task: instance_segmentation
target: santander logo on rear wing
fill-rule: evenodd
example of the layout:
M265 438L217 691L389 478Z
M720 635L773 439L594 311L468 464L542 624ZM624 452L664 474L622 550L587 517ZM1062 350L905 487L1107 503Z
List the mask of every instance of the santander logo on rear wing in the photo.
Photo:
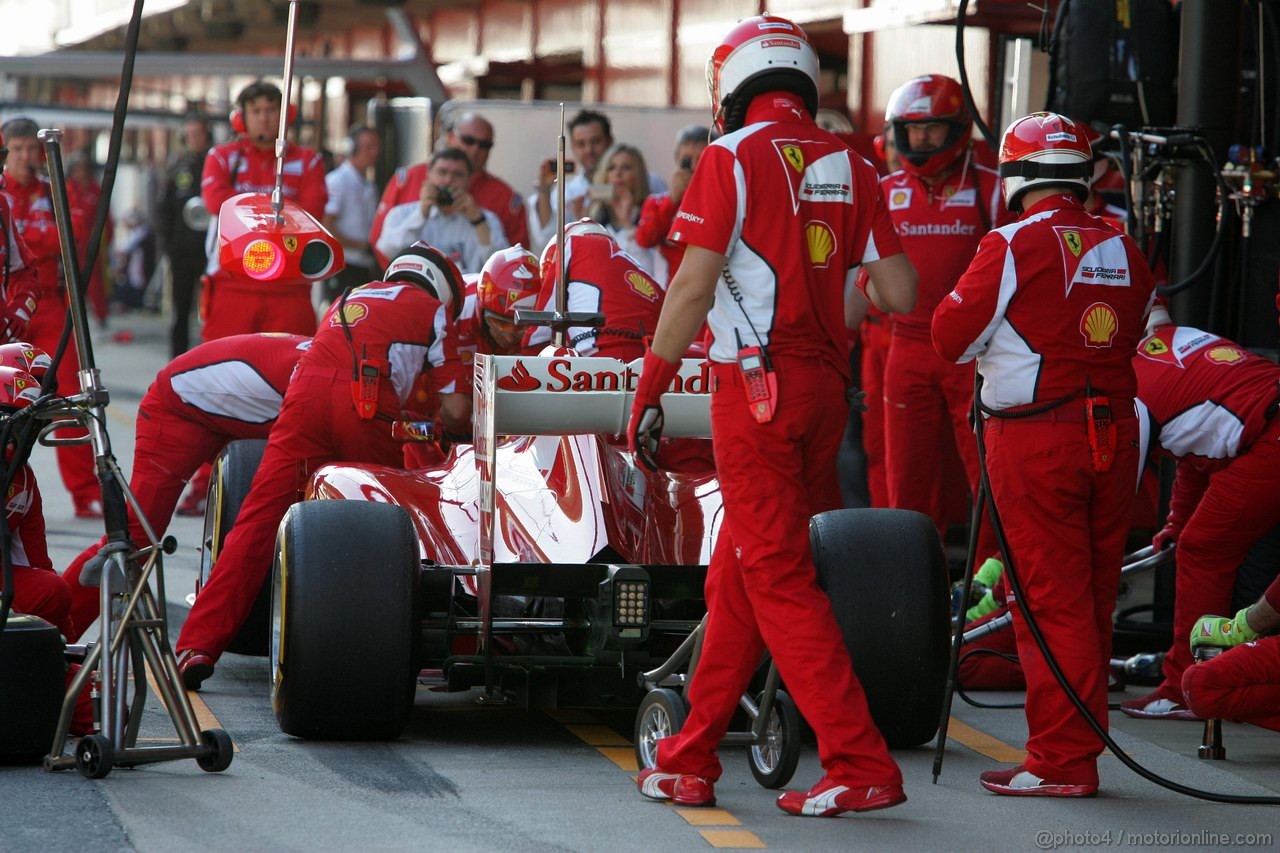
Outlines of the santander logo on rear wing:
M641 358L628 363L610 358L568 356L477 356L475 363L476 433L486 428L482 422L490 417L495 434L531 435L620 434L625 431L636 386L642 367ZM663 397L664 435L672 437L706 437L710 436L709 403L711 386L709 364L704 360L685 359L678 375Z

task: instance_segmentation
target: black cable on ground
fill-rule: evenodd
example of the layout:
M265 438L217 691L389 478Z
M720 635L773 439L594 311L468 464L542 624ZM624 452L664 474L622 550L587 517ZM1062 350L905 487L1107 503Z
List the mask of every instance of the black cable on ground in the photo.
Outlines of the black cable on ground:
M981 426L976 431L982 485L988 494L990 520L1001 552L1009 582L1026 625L1050 670L1077 711L1122 764L1143 778L1170 791L1190 797L1214 802L1253 805L1280 805L1280 797L1234 795L1201 790L1165 778L1144 767L1127 754L1112 738L1081 700L1060 668L1040 630L1016 571L996 502L991 490L986 462L985 431ZM975 371L974 410L975 417L980 417L979 405L982 382L982 373Z

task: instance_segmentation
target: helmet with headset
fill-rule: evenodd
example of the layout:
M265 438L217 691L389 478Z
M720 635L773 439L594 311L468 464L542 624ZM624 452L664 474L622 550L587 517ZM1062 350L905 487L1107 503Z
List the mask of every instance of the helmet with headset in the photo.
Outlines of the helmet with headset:
M283 103L284 99L281 90L272 83L262 80L257 80L241 90L236 99L236 108L230 115L229 120L233 131L237 134L243 135L248 133L247 125L245 119L245 110L251 102L265 97L279 105ZM297 115L296 105L290 103L287 108L287 124L291 125L296 121Z
M517 308L532 308L540 291L539 266L537 256L519 244L494 253L483 266L477 288L477 300L480 310L510 319Z
M745 120L746 109L754 97L767 91L788 91L800 96L811 117L816 114L818 105L818 58L804 31L790 20L772 15L760 15L739 21L714 49L706 67L707 81L716 131L723 134L739 130Z
M592 219L585 217L577 221L567 224L564 233L565 239L569 246L566 256L566 268L572 254L572 245L569 241L576 237L600 236L613 242L613 238L607 229ZM558 262L558 236L554 236L543 249L540 260L540 281L554 281Z
M8 366L0 366L0 415L11 414L26 407L37 400L39 396L39 384L31 374L16 367Z
M1082 202L1087 198L1093 173L1093 150L1082 127L1065 116L1049 112L1039 112L1017 119L1004 132L999 155L999 172L1006 204L1011 211L1022 211L1022 198L1028 191L1056 187L1072 191Z
M891 127L892 139L903 169L920 177L930 177L944 172L959 160L969 145L972 131L972 119L964 103L963 91L957 81L944 75L930 74L910 79L891 94L885 122ZM908 125L946 124L947 135L940 145L917 149L911 146Z
M50 356L42 349L26 342L13 342L0 345L0 367L13 367L25 371L30 374L38 381L43 381L45 375L52 364Z
M462 308L465 285L461 274L455 264L444 254L424 241L417 241L397 255L389 264L384 275L384 282L409 282L424 288L446 307L451 319L455 322Z

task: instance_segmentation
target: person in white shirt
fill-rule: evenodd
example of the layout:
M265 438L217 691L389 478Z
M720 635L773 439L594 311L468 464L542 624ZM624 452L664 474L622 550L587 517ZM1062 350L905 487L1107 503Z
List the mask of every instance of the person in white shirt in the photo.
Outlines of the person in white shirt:
M578 112L568 123L569 140L576 166L574 176L566 181L565 194L568 211L567 222L575 221L585 215L590 203L587 197L595 173L606 151L614 145L609 118L601 113L585 109ZM529 217L530 248L537 254L551 240L555 233L557 194L552 192L555 180L555 160L542 162L535 180L535 192L528 197L526 207ZM667 187L660 177L650 174L648 178L648 194L665 192Z
M656 247L644 247L636 240L637 228L641 207L648 195L649 175L643 156L636 147L623 143L617 143L610 148L601 159L594 175L594 184L601 189L600 197L590 196L592 203L588 214L590 218L604 226L619 245L665 290L668 279L668 266L665 258ZM603 194L606 187L610 190L608 195Z
M328 199L324 211L324 224L343 245L346 265L336 276L326 282L326 298L331 302L348 287L357 287L380 277L367 239L378 201L377 189L367 174L379 156L380 140L376 132L364 125L355 125L344 140L346 160L325 176Z
M420 200L393 207L387 214L375 248L386 257L395 257L416 241L424 241L450 258L464 274L479 273L490 254L509 246L501 225L494 213L481 208L467 189L471 171L470 163L465 153L455 148L445 148L432 156Z

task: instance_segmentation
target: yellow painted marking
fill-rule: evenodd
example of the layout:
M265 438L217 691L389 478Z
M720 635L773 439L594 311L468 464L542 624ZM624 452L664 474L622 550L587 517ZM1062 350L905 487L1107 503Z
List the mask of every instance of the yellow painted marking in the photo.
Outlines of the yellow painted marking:
M998 762L1019 764L1026 758L1026 751L1009 745L952 717L948 726L948 738Z
M724 849L766 849L767 845L757 836L753 832L746 830L719 830L703 829L698 832L712 847Z
M136 425L136 417L118 408L109 405L106 409L107 416L125 426L132 427Z
M564 726L572 733L589 745L600 747L631 747L631 741L604 725L568 724Z
M624 771L635 772L639 770L632 747L604 747L596 746L597 751L607 758Z
M693 826L741 826L741 821L723 809L715 808L676 808L677 813L689 824Z
M196 691L186 691L197 720L199 730L203 731L215 728L224 728ZM146 669L147 680L152 692L164 707L164 701L153 672L148 663ZM233 739L233 749L236 753L241 752L238 744ZM169 740L168 738L154 740Z

